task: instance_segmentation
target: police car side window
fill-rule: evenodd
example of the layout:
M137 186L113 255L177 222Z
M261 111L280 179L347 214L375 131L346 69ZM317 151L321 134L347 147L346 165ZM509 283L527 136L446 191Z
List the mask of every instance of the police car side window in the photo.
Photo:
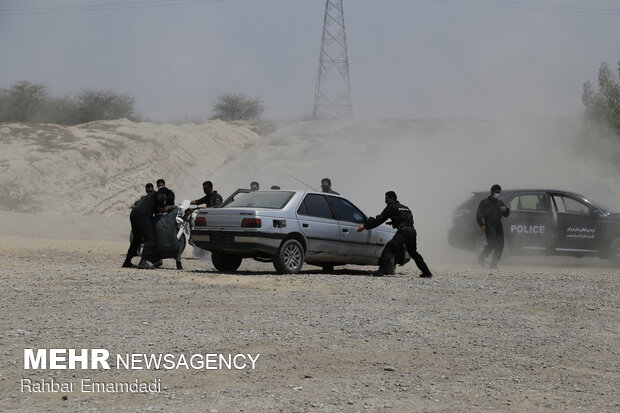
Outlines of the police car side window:
M510 209L514 211L545 211L546 209L543 199L542 195L538 194L522 194L514 197L510 202Z
M305 206L306 211L301 213L302 207L298 211L299 214L316 217L330 219L334 219L331 209L325 197L325 196L314 194L308 194L305 199L303 203Z
M341 198L333 197L329 197L329 201L332 205L336 211L339 220L343 221L356 223L361 224L365 224L364 216L354 205L347 201Z
M592 209L586 204L576 199L570 197L564 196L555 195L553 197L559 213L567 213L590 214Z

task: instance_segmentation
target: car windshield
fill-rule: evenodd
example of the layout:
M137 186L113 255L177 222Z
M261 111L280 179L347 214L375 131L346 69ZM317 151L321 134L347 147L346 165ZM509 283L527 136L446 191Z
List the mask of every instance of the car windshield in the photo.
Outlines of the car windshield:
M287 204L294 194L292 191L253 191L236 200L225 206L225 208L246 207L260 208L277 209L282 209Z
M612 209L607 208L599 203L598 202L594 202L588 199L588 203L589 202L598 209L605 213L609 214L610 213L618 213L615 211L610 210Z

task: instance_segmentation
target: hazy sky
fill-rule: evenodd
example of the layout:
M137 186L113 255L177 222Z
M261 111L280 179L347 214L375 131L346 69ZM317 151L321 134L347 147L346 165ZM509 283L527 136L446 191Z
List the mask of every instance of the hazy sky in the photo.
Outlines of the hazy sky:
M53 95L63 95L87 89L110 89L135 96L137 112L152 119L167 120L208 116L219 93L239 93L261 98L267 106L267 119L297 119L307 117L312 110L325 0L0 0L0 88L22 79L45 84ZM615 72L620 58L620 1L610 0L344 0L344 6L355 117L390 118L449 117L459 116L490 117L533 115L572 115L582 112L581 94L584 81L595 81L600 63L606 60Z

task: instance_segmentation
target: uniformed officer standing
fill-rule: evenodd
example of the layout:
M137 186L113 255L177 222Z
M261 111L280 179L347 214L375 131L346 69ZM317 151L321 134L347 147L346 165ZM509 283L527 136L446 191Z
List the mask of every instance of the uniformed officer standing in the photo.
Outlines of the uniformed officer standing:
M478 262L482 265L487 257L493 252L490 268L497 268L498 263L501 258L504 247L504 236L501 218L510 216L510 209L499 199L501 192L501 186L495 183L491 188L489 196L480 202L476 215L476 219L478 224L485 233L487 244L478 257Z
M392 261L395 257L402 249L404 245L418 267L422 272L419 277L428 278L432 277L432 274L421 255L417 251L416 231L413 226L414 222L412 214L409 208L399 203L396 195L394 191L389 191L385 193L385 202L387 205L380 215L374 218L370 217L367 224L358 226L358 232L368 229L376 228L390 218L392 226L398 230L393 238L387 243L380 258L378 271L373 273L374 276L382 276L386 274L393 273L391 266Z

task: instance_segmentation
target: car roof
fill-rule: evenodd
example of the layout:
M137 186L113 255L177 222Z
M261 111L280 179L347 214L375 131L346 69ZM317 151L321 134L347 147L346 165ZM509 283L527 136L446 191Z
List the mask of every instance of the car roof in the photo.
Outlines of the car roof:
M521 189L502 189L502 194L511 194L521 192L548 192L559 193L563 194L572 195L582 198L587 199L584 195L577 193L569 191L556 189L540 188L525 188ZM472 192L472 194L477 195L483 194L487 194L491 191L478 191L476 192Z

